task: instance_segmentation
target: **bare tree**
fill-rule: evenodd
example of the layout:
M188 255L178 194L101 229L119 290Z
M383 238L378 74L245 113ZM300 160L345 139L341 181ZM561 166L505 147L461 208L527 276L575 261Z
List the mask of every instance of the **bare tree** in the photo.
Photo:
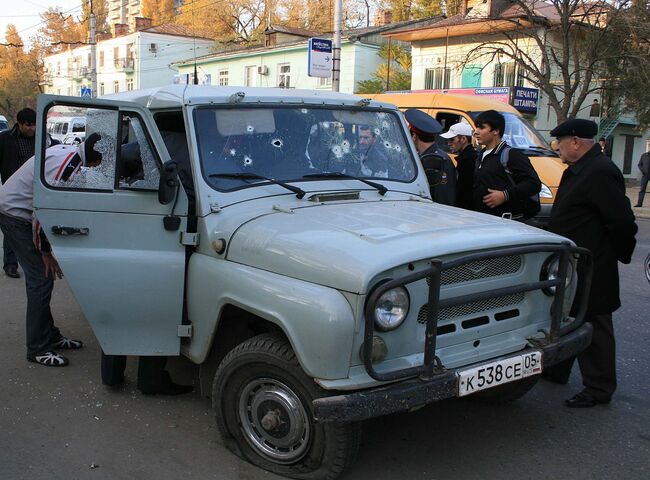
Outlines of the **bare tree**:
M629 5L627 0L612 2L604 0L511 0L502 11L492 17L494 26L469 53L463 63L511 61L515 64L520 75L547 95L549 103L559 122L577 115L588 95L601 89L601 81L607 59L617 56L615 43L612 42L612 23Z

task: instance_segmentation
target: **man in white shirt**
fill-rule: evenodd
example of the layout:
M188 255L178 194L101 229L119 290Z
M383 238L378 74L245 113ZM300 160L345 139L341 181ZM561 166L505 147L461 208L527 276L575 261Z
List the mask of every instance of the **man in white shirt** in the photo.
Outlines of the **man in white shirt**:
M56 259L52 254L50 245L38 224L33 220L34 166L34 156L23 164L0 188L0 228L7 241L16 254L19 262L25 273L27 297L26 328L27 360L46 366L68 366L68 359L54 350L60 349L69 350L78 349L83 346L82 342L64 337L54 323L50 308L50 301L55 278L62 278L63 274ZM96 167L101 163L102 154L94 149L96 143L100 140L100 136L94 132L78 147L59 145L50 148L46 151L45 168L45 178L50 185L58 185L67 183L78 174L82 167Z

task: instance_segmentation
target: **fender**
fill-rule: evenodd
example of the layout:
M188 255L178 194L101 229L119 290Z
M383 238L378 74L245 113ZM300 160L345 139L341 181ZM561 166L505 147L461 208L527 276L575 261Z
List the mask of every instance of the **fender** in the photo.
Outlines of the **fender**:
M192 342L183 353L195 363L203 363L207 358L217 330L220 314L224 306L230 304L237 306L279 326L288 338L303 369L308 376L326 379L339 379L348 377L355 325L352 308L346 298L337 290L232 262L196 253L190 258L188 270L188 314L193 326Z

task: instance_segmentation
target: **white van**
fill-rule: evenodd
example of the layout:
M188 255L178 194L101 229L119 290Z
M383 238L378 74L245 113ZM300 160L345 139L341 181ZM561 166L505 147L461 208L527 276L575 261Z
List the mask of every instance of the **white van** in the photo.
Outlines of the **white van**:
M65 117L61 116L48 119L47 126L47 131L52 137L62 143L68 133L80 133L85 132L86 121L85 117Z

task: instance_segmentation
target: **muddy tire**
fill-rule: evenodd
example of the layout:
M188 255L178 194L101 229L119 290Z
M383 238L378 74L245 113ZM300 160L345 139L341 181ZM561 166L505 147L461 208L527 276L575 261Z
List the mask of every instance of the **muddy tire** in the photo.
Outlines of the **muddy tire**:
M522 397L532 389L537 383L539 381L540 375L534 375L536 376L529 377L513 382L508 383L486 390L475 393L468 397L472 399L491 404L503 404L512 402Z
M361 424L315 423L313 419L312 400L328 395L304 374L289 343L282 336L265 334L252 338L238 345L224 358L215 375L212 392L213 405L217 424L225 444L236 455L268 471L291 478L317 480L331 480L336 478L354 462L359 448L361 432Z

